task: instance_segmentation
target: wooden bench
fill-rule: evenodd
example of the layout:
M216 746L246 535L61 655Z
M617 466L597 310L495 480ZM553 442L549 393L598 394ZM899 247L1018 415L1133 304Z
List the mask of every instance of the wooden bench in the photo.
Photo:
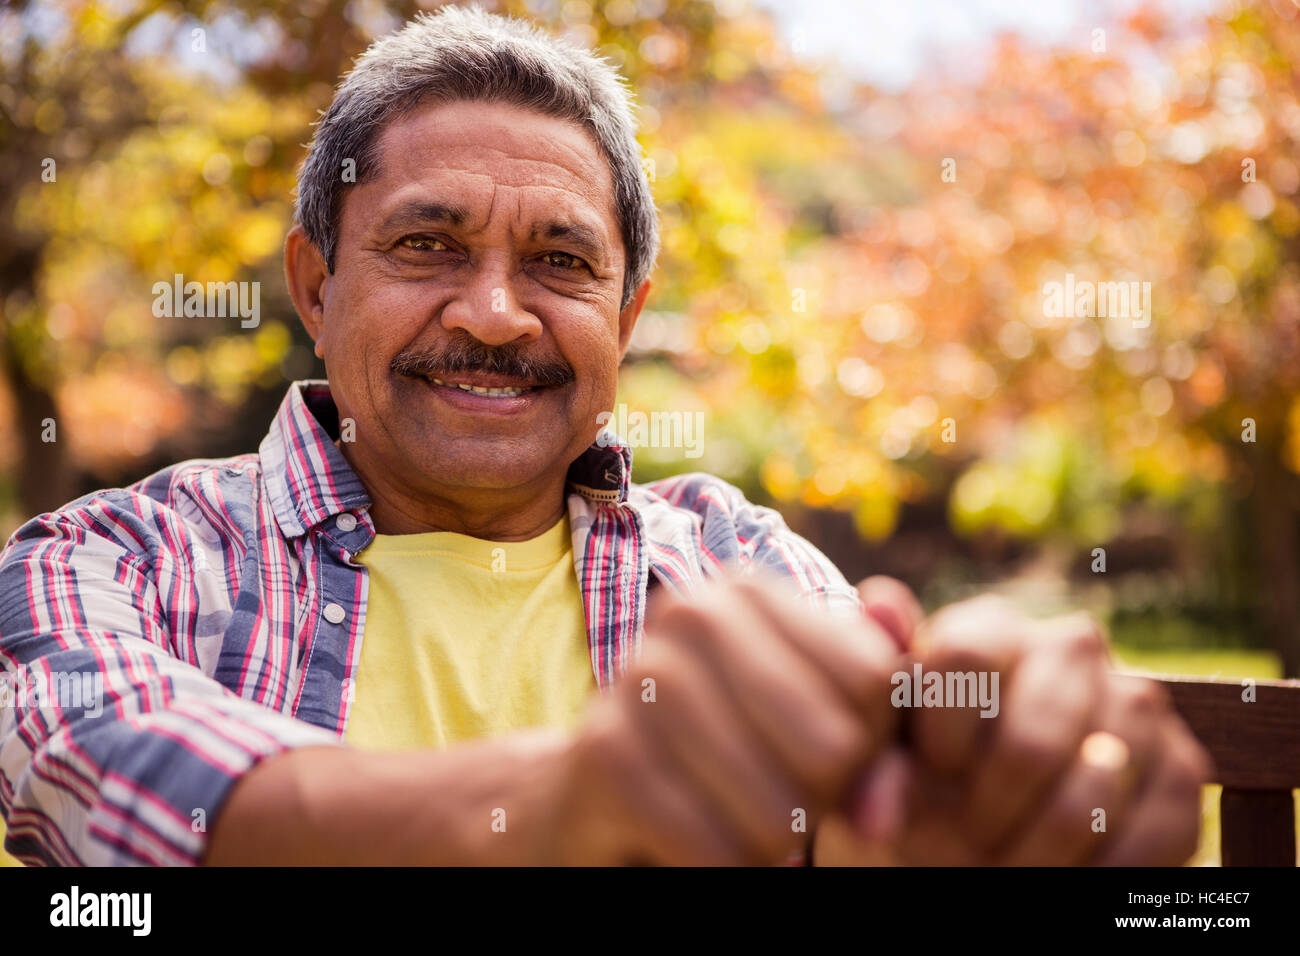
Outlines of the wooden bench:
M1297 866L1295 811L1292 788L1300 788L1300 681L1254 681L1255 701L1242 700L1246 682L1171 676L1156 677L1170 693L1177 710L1213 758L1216 766L1214 782L1223 785L1220 807L1220 841L1223 866Z

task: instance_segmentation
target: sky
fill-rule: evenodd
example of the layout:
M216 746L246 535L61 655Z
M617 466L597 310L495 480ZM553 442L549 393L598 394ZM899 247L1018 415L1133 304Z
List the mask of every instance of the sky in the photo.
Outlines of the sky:
M977 69L992 39L1005 30L1017 31L1030 39L1051 44L1075 44L1087 49L1094 28L1102 27L1138 4L1140 0L753 0L757 6L770 10L797 52L813 60L838 60L850 75L886 89L899 90L921 74L929 64L944 63L947 68L964 64ZM1165 9L1193 16L1224 7L1224 0L1162 0ZM721 7L730 0L718 0Z

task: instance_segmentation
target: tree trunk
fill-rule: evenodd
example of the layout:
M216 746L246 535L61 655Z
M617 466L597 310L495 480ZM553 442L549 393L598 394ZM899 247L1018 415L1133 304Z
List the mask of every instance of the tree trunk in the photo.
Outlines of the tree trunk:
M1296 479L1281 463L1277 451L1261 444L1250 462L1256 483L1251 495L1256 535L1259 581L1269 633L1269 642L1282 659L1283 677L1300 677L1300 549L1297 544Z
M16 400L20 458L18 472L19 503L25 518L55 509L76 496L74 479L69 470L68 457L65 452L68 434L58 419L55 399L46 386L32 379L11 342L7 342L3 350L3 372L13 390ZM55 441L43 441L46 419L55 419Z

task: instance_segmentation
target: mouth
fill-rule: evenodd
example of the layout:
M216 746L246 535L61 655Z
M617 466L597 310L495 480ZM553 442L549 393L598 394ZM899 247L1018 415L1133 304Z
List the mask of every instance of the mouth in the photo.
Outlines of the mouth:
M434 377L427 377L426 381L435 386L458 389L476 395L484 396L490 398L515 398L523 395L528 392L537 390L538 386L523 386L504 384L476 384L465 382L457 382L447 381Z
M445 378L419 375L411 377L430 391L435 400L457 414L515 417L534 411L546 394L556 391L553 387L530 384L526 381L476 373L465 373Z

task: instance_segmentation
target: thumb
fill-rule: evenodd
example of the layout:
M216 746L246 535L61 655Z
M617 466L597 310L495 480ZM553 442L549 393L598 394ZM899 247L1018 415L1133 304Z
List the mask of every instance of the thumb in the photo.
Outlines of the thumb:
M874 843L893 844L900 835L906 822L907 807L912 780L912 768L911 761L901 746L893 746L881 753L853 784L845 808L845 816L860 839Z

